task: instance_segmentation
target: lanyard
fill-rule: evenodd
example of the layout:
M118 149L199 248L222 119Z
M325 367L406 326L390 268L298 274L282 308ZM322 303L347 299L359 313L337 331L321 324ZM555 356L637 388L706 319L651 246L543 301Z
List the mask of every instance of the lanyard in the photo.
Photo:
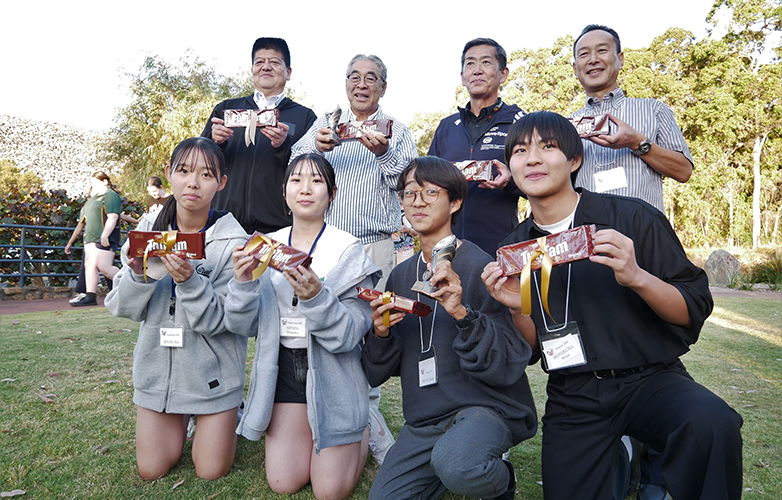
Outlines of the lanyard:
M533 277L535 281L536 290L538 294L539 303L541 308L541 314L545 330L548 332L552 332L559 331L567 327L568 322L571 275L572 263L568 265L568 278L566 290L565 318L561 328L556 328L550 329L548 326L540 294L540 289L538 284L537 275L533 273ZM573 219L571 219L568 229L572 229L573 225ZM576 208L570 216L574 217ZM555 318L551 317L552 321ZM579 195L579 202L580 200L580 193ZM578 204L577 202L576 209Z
M311 256L317 243L321 237L326 227L326 223L324 222L322 227L312 244L312 245L308 253ZM294 309L298 303L298 297L294 291L291 305ZM292 234L293 228L292 226L289 235L288 242L288 246L292 246Z
M422 354L426 353L430 351L432 347L433 336L433 332L436 316L437 305L438 301L435 301L429 338L428 347L424 350L424 344L422 324L422 319L420 316L418 317L419 327L419 332L421 348L421 352ZM419 273L419 266L423 259L423 253L419 253L419 261L416 266L417 275L416 276L416 280ZM420 303L421 300L420 293L417 293L417 299Z

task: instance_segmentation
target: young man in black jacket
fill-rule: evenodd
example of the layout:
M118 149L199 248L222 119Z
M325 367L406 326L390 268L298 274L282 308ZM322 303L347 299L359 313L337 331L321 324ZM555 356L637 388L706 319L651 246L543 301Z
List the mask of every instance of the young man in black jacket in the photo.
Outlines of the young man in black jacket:
M421 251L397 266L390 275L385 289L403 297L415 298L433 307L433 313L425 318L391 311L392 304L382 305L382 298L372 302L374 329L367 335L362 355L362 363L370 385L378 385L394 375L401 377L405 423L395 444L388 453L370 492L370 499L407 498L437 498L447 490L472 497L512 499L515 491L515 475L511 463L502 460L503 452L537 432L537 418L525 371L531 350L513 324L507 308L490 297L479 275L491 258L476 245L466 240L458 240L453 261L441 261L428 274L433 246L452 234L451 227L461 208L467 189L467 182L459 170L447 161L434 157L414 159L400 175L398 185L408 219L420 236ZM410 290L416 281L426 281L440 288L429 297ZM384 312L389 312L388 327L383 324Z
M549 375L543 429L542 467L544 495L547 500L611 499L622 435L630 435L662 453L665 482L674 499L731 500L741 498L742 468L741 417L717 396L693 380L679 359L697 340L702 326L714 307L705 272L689 262L678 239L663 213L641 200L597 193L572 187L583 157L583 145L575 128L562 116L548 112L537 112L524 116L509 130L505 152L512 175L531 203L532 214L502 242L506 244L541 238L574 227L594 224L597 230L593 238L594 257L553 267L549 278L536 271L523 286L518 278L505 277L496 261L486 266L482 278L493 297L509 307L515 325L539 354Z

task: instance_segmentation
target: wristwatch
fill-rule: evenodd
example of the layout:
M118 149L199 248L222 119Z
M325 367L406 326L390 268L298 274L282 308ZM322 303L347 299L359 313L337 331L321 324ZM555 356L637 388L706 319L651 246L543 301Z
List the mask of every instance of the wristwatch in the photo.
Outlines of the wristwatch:
M465 329L472 326L473 322L478 319L478 315L473 310L469 304L465 305L467 312L465 317L459 320L455 320L457 327L461 329Z
M645 139L640 142L638 149L631 151L636 155L640 156L644 155L650 151L652 144L648 139Z

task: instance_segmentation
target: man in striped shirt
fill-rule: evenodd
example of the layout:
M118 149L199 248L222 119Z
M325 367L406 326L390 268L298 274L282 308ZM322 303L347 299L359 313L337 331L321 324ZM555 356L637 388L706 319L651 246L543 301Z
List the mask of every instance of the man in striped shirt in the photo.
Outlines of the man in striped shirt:
M571 117L594 116L609 113L611 122L610 135L600 135L583 140L585 152L584 162L575 185L595 192L640 198L665 213L663 200L662 177L668 176L684 184L690 177L693 169L692 157L670 107L655 99L628 98L617 85L618 75L623 66L624 57L617 32L605 26L587 25L574 43L574 71L587 95L586 107L572 114Z
M341 115L340 122L393 119L391 138L377 134L365 134L357 140L344 141L338 147L334 142L325 116L317 119L306 134L294 145L291 161L303 153L322 154L333 166L336 176L337 194L326 216L326 222L359 238L372 261L383 270L383 278L375 287L382 291L393 266L393 234L401 229L401 210L396 191L398 175L418 153L411 132L407 126L382 111L378 102L387 89L387 68L378 56L358 54L349 63L346 74L346 90L349 106ZM380 387L370 388L370 446L378 464L382 464L384 457L394 440L378 408Z
M317 119L302 139L295 144L291 160L304 153L316 153L324 156L334 167L338 192L326 217L326 222L359 238L373 262L383 270L383 279L377 288L382 289L393 265L393 243L391 235L401 229L401 212L396 190L397 177L404 167L418 154L411 132L407 126L382 111L378 102L387 89L387 69L381 59L374 55L358 54L349 63L346 74L346 89L349 106L341 115L340 122L388 119L393 121L391 137L387 138L381 135L365 134L357 140L344 141L338 147L333 140L325 116Z

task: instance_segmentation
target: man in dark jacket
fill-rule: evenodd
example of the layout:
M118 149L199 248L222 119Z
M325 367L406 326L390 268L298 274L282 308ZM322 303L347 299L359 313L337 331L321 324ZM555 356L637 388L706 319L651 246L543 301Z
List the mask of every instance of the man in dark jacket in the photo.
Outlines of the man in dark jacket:
M509 71L506 65L507 59L504 49L494 40L487 38L478 38L466 43L462 55L462 83L470 95L470 102L456 113L442 120L436 131L428 155L441 157L452 162L468 160L493 160L499 176L492 182L470 182L464 208L457 221L454 232L458 237L474 242L490 255L494 255L500 240L518 224L517 208L520 191L516 187L503 161L504 143L508 127L525 113L517 106L505 104L499 97L499 86L506 81Z
M229 210L248 233L256 231L268 233L290 225L291 221L282 194L283 174L291 155L291 146L302 137L316 119L313 111L285 97L284 88L291 75L290 54L286 41L279 38L258 38L252 47L252 78L255 88L254 94L239 98L225 100L216 106L201 135L213 139L223 150L226 160L228 181L225 188L214 197L213 208L221 210ZM226 109L274 109L279 109L279 126L258 128L255 133L254 143L246 144L244 130L235 131L224 126L224 113Z

